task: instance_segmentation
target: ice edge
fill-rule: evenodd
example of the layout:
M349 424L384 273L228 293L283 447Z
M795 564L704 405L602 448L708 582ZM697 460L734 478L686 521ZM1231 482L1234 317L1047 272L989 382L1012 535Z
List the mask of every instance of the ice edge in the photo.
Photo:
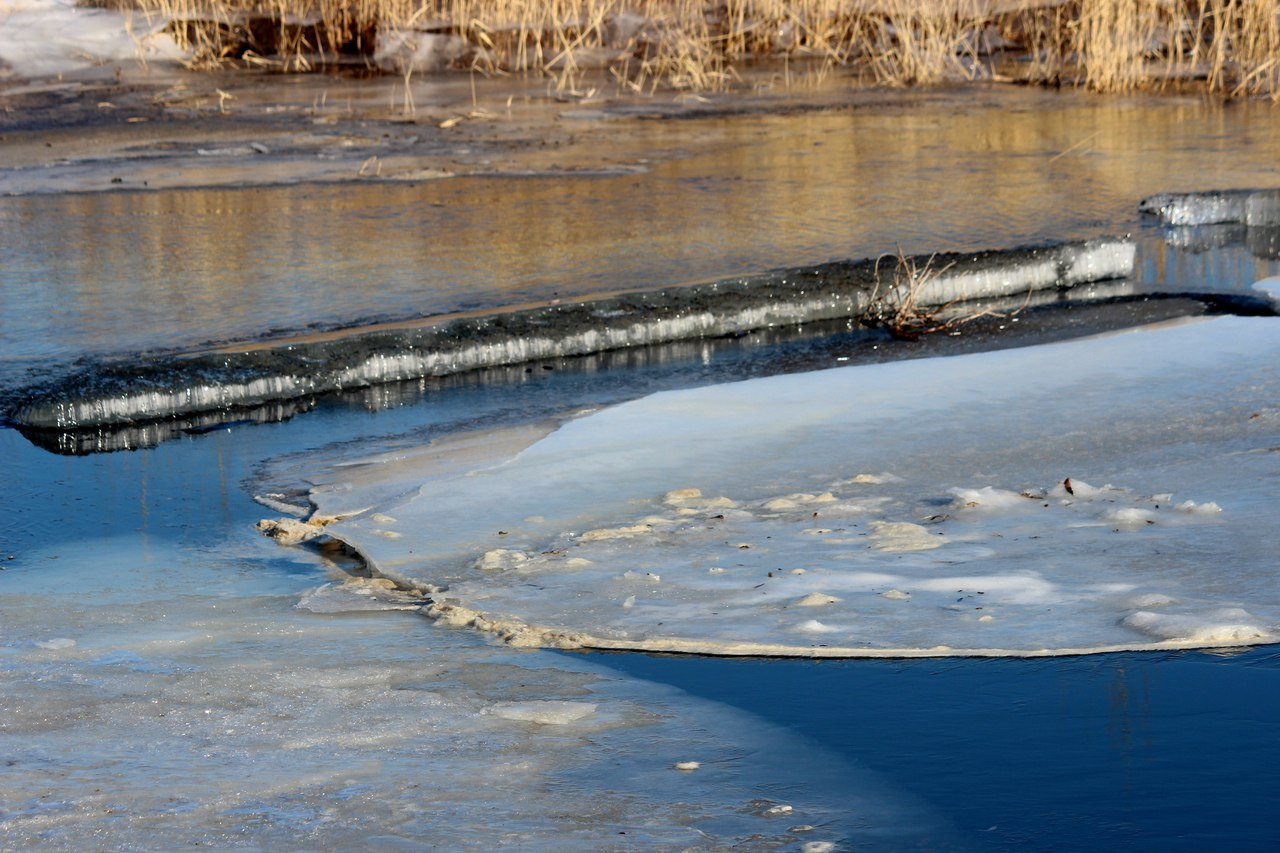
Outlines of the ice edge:
M182 359L140 371L103 377L77 375L53 388L33 392L11 415L15 423L32 428L70 430L159 420L307 398L317 394L534 361L685 340L729 335L771 327L862 316L871 302L878 262L842 262L748 278L476 318L397 334L374 333L322 344L281 346L261 353L237 353ZM1137 249L1130 238L1102 238L1037 248L911 259L920 269L935 263L942 271L921 281L916 297L919 307L934 308L961 301L1007 297L1130 276Z

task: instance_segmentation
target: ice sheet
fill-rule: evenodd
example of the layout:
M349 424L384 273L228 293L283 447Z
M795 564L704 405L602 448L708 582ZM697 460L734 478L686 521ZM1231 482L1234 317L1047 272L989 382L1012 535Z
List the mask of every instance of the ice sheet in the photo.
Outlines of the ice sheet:
M432 595L431 614L446 622L489 630L515 644L745 654L828 656L1024 654L1247 644L1274 641L1280 624L1275 551L1269 537L1280 480L1280 408L1275 407L1280 324L1265 318L1219 318L1026 349L840 369L660 394L573 420L531 446L458 471L424 478L419 491L325 528L359 550L380 573ZM401 482L410 474L403 465L384 463L386 479ZM323 514L329 492L312 495ZM377 479L365 467L362 489ZM344 490L345 507L360 500Z
M862 849L955 848L953 830L925 803L815 742L735 709L610 671L582 657L502 648L472 634L437 630L414 614L364 611L357 591L345 611L329 596L325 614L294 605L298 592L326 574L311 553L280 551L264 540L234 538L206 551L155 540L141 553L128 539L62 543L28 554L43 570L4 572L4 619L0 623L0 759L0 849L511 849L548 851L630 849L794 849L806 840L836 840ZM351 587L385 592L379 584L348 582ZM688 760L700 764L692 773L675 767Z

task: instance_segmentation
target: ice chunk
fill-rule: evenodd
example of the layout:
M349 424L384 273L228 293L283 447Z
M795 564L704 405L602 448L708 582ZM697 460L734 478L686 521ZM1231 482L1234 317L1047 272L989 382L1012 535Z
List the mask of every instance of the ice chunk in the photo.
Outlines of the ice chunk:
M271 509L292 516L301 517L310 513L310 507L296 505L283 500L284 495L254 495L253 500Z
M1221 507L1216 503L1211 501L1199 503L1191 500L1186 500L1175 507L1178 511L1191 514L1210 515L1220 514L1222 511Z
M806 841L801 847L802 853L832 853L836 848L836 843L831 841L822 840Z
M256 526L259 531L283 545L294 545L318 537L324 533L323 525L310 521L306 521L290 518L265 519L258 522Z
M477 568L486 571L497 571L513 569L527 562L530 556L521 551L506 549L491 549L483 554L476 563Z
M876 521L871 523L873 531L872 540L878 550L889 552L930 550L941 547L948 540L939 533L935 533L920 525L909 522Z
M834 596L818 592L812 592L799 599L794 602L794 606L815 607L837 603L841 600Z
M979 488L954 488L950 490L955 497L954 505L959 508L1007 510L1012 508L1021 509L1026 507L1029 499L1028 494L986 486Z
M1254 283L1253 289L1265 295L1276 305L1280 308L1280 276L1270 276Z
M671 490L664 495L663 502L667 505L685 510L690 514L719 509L737 508L737 502L725 496L705 497L700 489L694 488L681 489Z
M648 522L631 525L613 528L605 528L586 531L579 537L580 541L589 542L610 539L628 539L651 534L654 526Z
M1226 190L1183 193L1162 193L1143 199L1139 206L1141 211L1159 216L1166 225L1189 226L1222 223L1239 223L1251 226L1280 225L1280 190L1247 190Z
M63 637L58 637L42 641L37 641L33 644L38 648L48 650L61 650L73 648L77 645L76 640Z
M834 503L838 499L829 491L821 494L797 493L771 499L764 502L763 508L772 511L790 510L816 504Z
M1155 513L1144 508L1132 507L1125 507L1107 511L1104 516L1107 521L1125 529L1139 529L1144 525L1155 524Z
M316 394L537 361L684 340L712 338L775 327L865 316L879 281L879 261L867 259L672 288L656 293L624 294L568 305L538 306L493 314L462 317L395 331L383 328L335 340L297 341L264 354L254 350L187 355L150 363L143 373L77 374L48 386L33 388L12 414L14 421L34 427L72 429L164 419L311 398ZM1105 238L1024 249L914 259L922 267L937 261L937 275L919 283L909 296L918 308L936 308L961 300L1017 298L1011 307L1024 305L1032 292L1057 301L1061 288L1131 275L1136 250L1132 240ZM711 487L691 474L664 483L664 488L695 482Z
M901 481L901 478L889 472L883 472L879 474L860 473L852 477L837 483L836 485L877 485Z
M596 703L543 700L496 703L485 708L483 712L503 719L534 723L542 725L564 725L581 720L595 713L597 708Z
M1179 603L1176 599L1157 593L1148 593L1135 596L1129 601L1129 605L1136 609L1146 609L1158 607L1165 607Z
M1265 641L1274 641L1276 635L1267 627L1263 626L1257 618L1242 608L1225 608L1208 611L1202 614L1185 613L1177 614L1162 612L1138 611L1124 618L1123 625L1159 640L1174 640L1192 644L1212 645L1235 644L1250 644Z

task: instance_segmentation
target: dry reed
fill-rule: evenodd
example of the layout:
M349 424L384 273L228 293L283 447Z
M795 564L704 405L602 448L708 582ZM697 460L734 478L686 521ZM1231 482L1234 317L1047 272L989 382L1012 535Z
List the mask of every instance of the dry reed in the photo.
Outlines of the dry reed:
M952 331L983 317L1012 318L1029 302L1032 294L1030 290L1022 307L1007 313L1000 313L967 300L962 296L943 303L930 303L932 296L929 292L938 278L942 278L954 265L954 261L941 267L935 266L936 254L923 261L909 257L898 247L894 253L882 255L877 259L874 269L874 286L859 319L866 326L886 329L893 337L914 342L924 335ZM882 274L882 263L889 259L895 263L890 276Z
M883 84L910 85L978 78L1010 79L1033 84L1076 85L1104 93L1194 85L1228 97L1263 95L1280 100L1280 4L1275 0L90 0L101 5L131 8L165 19L197 67L237 62L292 71L343 62L361 63L408 76L418 71L457 68L490 73L522 72L548 75L568 87L584 74L606 71L621 85L639 91L665 86L693 90L730 88L738 78L736 69L755 58L780 59L818 69L847 68Z

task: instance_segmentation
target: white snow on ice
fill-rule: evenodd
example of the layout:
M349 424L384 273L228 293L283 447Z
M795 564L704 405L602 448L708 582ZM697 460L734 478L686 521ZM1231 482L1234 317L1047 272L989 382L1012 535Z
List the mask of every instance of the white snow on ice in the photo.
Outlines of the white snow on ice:
M1274 642L1280 623L1280 587L1275 583L1274 506L1280 495L1280 419L1268 405L1280 390L1280 326L1274 319L1231 317L1171 325L1018 350L863 366L663 393L574 420L520 448L501 442L487 462L473 452L483 441L472 435L467 466L448 467L433 452L363 467L358 488L332 482L311 495L322 513L363 504L398 521L390 525L356 514L324 529L358 549L378 572L430 595L430 613L446 623L488 630L517 645L663 650L723 654L846 656L1058 653Z
M142 12L128 13L102 9L84 8L66 0L0 0L0 69L7 67L23 77L48 77L98 65L144 61L181 61L186 55L163 30L167 21L157 16L149 17Z

